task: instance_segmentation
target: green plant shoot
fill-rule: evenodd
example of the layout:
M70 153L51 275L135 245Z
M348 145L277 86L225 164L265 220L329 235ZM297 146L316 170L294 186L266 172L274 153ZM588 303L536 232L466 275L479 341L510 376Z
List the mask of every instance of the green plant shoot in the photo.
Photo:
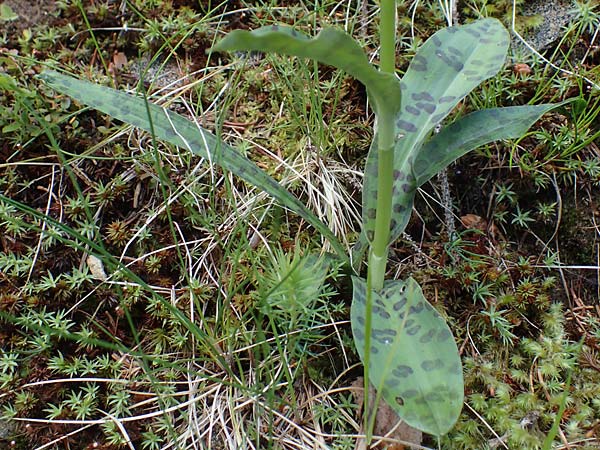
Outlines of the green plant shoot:
M483 19L467 25L440 30L422 45L401 81L395 76L395 4L393 0L382 0L380 27L381 48L379 70L370 64L360 45L347 34L337 29L324 29L313 39L289 27L271 26L251 31L234 30L215 46L216 51L254 51L271 52L310 59L342 69L365 85L370 102L377 116L377 129L366 163L363 193L363 229L352 255L354 268L351 325L355 343L364 365L366 383L372 383L377 391L376 402L381 397L411 426L437 436L447 433L458 419L463 401L463 382L461 361L456 344L444 318L427 302L416 280L385 280L388 248L404 230L410 217L417 188L465 153L495 140L519 137L545 113L559 105L553 104L492 109L471 113L434 134L432 129L441 124L459 102L483 81L496 75L503 66L509 43L507 30L496 19ZM198 154L268 193L285 206L305 219L327 238L342 258L347 258L340 243L326 226L297 199L245 157L194 123L144 99L76 79L48 70L41 76L53 88L116 118L153 133L159 138ZM362 258L368 249L367 279L359 276ZM370 443L374 416L365 415L367 439Z
M495 75L504 63L509 41L507 32L497 19L484 19L469 25L441 30L429 39L420 49L402 80L396 80L401 90L401 109L391 117L394 107L381 108L380 98L372 99L381 91L371 84L375 76L364 82L378 118L378 127L366 164L363 193L363 229L361 238L354 251L354 263L357 269L365 249L370 248L367 278L353 277L354 289L351 316L352 329L357 349L369 376L365 377L408 424L434 435L444 435L457 420L463 401L463 378L457 347L444 320L425 299L415 280L384 282L388 246L404 231L409 219L417 187L468 151L495 140L519 137L543 114L558 105L525 106L476 112L461 119L438 134L432 136L432 128L439 124L466 95L484 80ZM339 37L340 31L324 30L312 40L286 27L266 27L252 32L234 31L216 46L216 50L273 52L314 59L347 71L361 81L367 78L357 76L359 57L351 40ZM389 51L389 38L395 28L393 24L394 9L384 9L389 2L382 2L381 31L381 68L393 66L395 53ZM351 72L346 68L348 60L356 60ZM388 97L388 102L399 101L394 97ZM322 56L335 54L336 58Z

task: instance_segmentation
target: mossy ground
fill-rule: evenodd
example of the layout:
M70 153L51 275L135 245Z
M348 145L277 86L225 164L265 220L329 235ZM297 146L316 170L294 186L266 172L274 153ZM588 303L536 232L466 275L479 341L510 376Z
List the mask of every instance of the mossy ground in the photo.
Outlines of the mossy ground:
M19 204L0 201L0 406L0 447L81 449L238 448L354 448L360 422L351 386L360 372L348 325L350 293L346 278L334 262L301 257L324 245L311 228L231 176L211 168L184 150L173 148L51 91L35 76L46 67L61 68L84 78L123 89L134 88L143 77L148 92L160 91L172 101L170 107L220 132L264 169L287 184L349 244L359 230L360 172L370 142L372 121L363 87L331 69L281 58L252 55L241 69L233 57L205 52L226 31L275 21L297 24L309 33L327 24L350 28L372 55L377 45L374 5L329 2L285 4L175 0L80 3L64 0L38 4L7 1L20 19L0 22L0 75L16 79L17 89L0 90L0 192ZM598 41L593 32L600 22L598 3L583 1L568 30L543 53L575 76L555 71L533 57L513 57L501 74L474 92L461 106L459 113L478 108L583 97L586 106L547 114L521 141L495 143L461 159L446 175L423 188L406 237L394 246L390 270L397 278L410 274L420 281L429 300L448 318L464 358L467 401L457 428L442 440L442 448L539 448L555 421L563 395L568 395L555 448L598 448L600 440L600 323L598 269L600 96L581 76L600 84ZM409 4L400 5L399 71L405 70L416 45L445 23L435 0L417 5L412 41ZM89 248L76 231L127 265L138 281L105 265L108 281L99 274L99 262L88 258ZM464 22L486 12L506 19L512 2L469 0L458 12ZM331 204L317 193L337 194ZM533 26L532 19L522 19L522 29Z

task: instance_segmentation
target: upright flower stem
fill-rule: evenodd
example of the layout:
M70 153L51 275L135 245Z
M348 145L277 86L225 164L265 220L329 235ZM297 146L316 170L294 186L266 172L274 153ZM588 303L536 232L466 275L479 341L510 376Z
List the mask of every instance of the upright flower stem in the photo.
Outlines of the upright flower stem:
M367 446L370 445L376 408L371 408L369 397L369 372L372 320L373 290L380 291L383 287L388 256L392 203L395 132L395 117L385 114L385 108L377 108L377 128L376 132L378 156L378 189L375 230L369 251L367 281L367 290L365 328L364 377L364 420ZM396 17L395 0L380 0L380 71L393 74L395 70L395 43Z

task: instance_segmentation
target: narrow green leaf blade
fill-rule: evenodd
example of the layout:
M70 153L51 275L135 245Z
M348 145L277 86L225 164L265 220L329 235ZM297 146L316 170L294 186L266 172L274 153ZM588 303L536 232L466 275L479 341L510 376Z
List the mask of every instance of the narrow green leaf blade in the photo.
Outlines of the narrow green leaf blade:
M395 146L393 203L400 212L392 212L392 218L395 222L390 237L390 244L403 232L407 222L405 205L412 204L416 182L413 176L411 165L419 149L435 125L439 124L466 95L484 80L493 76L500 70L504 62L509 43L509 34L497 19L483 19L467 25L442 29L429 38L418 51L401 81L402 97L402 108L396 121L397 142ZM369 240L375 229L375 220L370 218L368 212L376 209L377 189L377 177L371 175L377 171L377 150L372 147L367 158L363 195L363 240Z
M519 138L544 114L551 110L563 105L568 102L563 102L556 104L530 105L489 109L474 112L458 120L433 136L419 151L413 165L413 173L419 187L451 163L468 152L481 146L497 140Z
M267 193L311 224L328 239L340 257L346 258L344 248L325 224L321 221L303 204L276 181L244 156L209 132L182 116L157 105L150 103L139 97L52 71L45 71L40 76L49 86L117 119L149 132L154 131L156 137L179 147L184 148L204 158L211 163L220 166Z
M411 278L404 281L387 281L380 292L373 292L372 324L369 373L370 381L386 401L408 425L437 436L445 434L452 428L458 418L462 408L464 393L462 368L457 346L451 332L443 318L425 299L417 282ZM355 344L362 361L365 353L366 280L353 276L353 299L351 309L351 323Z
M367 89L376 112L383 112L395 116L401 105L401 90L399 81L394 75L378 71L369 61L361 46L349 35L343 31L332 28L325 28L313 39L289 27L277 25L272 25L252 31L234 30L212 48L217 51L255 51L270 52L311 59L327 65L339 68L363 83Z

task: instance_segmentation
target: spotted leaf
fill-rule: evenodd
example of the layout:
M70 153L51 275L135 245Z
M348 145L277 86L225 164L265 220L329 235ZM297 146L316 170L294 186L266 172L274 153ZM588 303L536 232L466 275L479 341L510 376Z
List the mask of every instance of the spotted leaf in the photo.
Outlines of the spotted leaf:
M177 146L188 150L206 159L209 163L218 165L238 176L252 185L266 192L285 206L306 220L331 241L339 256L344 257L345 250L326 225L321 221L304 205L275 180L260 169L250 160L215 136L184 117L158 105L146 101L142 98L52 71L45 71L40 76L50 87L115 118L139 128L154 133L156 137Z
M530 105L481 110L474 112L462 118L445 128L439 133L432 136L429 140L419 151L413 165L413 172L415 176L417 185L422 185L455 160L472 150L478 147L497 140L516 138L521 136L545 113L568 102L556 104Z
M399 81L394 75L381 72L371 65L365 53L358 43L349 35L343 31L332 28L324 28L315 38L311 38L287 26L272 25L252 31L236 30L232 31L213 48L218 51L255 51L270 52L312 59L321 63L341 69L364 84L367 89L370 99L376 112L396 116L400 108L401 102L401 90Z
M411 167L417 153L435 125L439 124L466 95L484 80L493 76L500 70L504 62L509 43L508 32L497 19L483 19L467 25L441 29L423 44L412 61L401 82L402 96L402 108L396 119L397 138L394 157L394 181L393 204L399 212L392 212L393 225L390 242L395 241L405 228L412 204L412 198L417 185ZM372 146L367 159L363 192L363 235L359 242L369 241L375 229L375 220L370 218L368 212L376 207L377 191L377 177L370 174L377 171L377 149Z
M434 435L445 435L458 419L463 403L463 379L461 363L457 347L450 330L442 317L425 299L417 282L411 278L405 281L386 281L382 291L372 291L372 324L370 348L365 350L366 280L353 276L353 299L351 309L351 324L356 347L363 362L366 350L370 355L369 373L370 382L387 402L408 425Z

